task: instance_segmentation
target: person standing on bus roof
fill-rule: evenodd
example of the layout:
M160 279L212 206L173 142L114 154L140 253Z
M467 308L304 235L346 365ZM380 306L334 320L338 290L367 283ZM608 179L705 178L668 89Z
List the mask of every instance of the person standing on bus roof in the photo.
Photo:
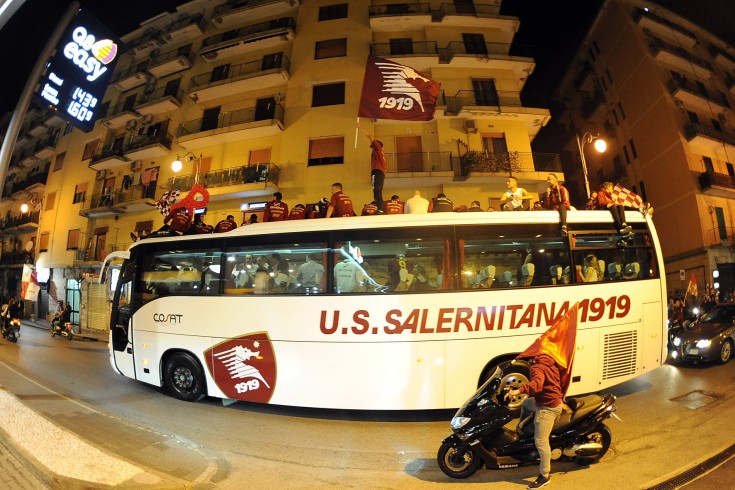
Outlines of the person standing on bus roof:
M562 406L563 392L561 380L562 374L560 369L552 357L546 354L541 354L529 359L531 380L518 389L510 389L504 396L505 400L512 399L522 394L528 395L524 400L521 407L518 431L521 430L527 417L534 415L534 443L538 451L540 459L539 468L539 477L526 488L540 488L547 485L550 481L551 459L551 451L549 438L555 422L562 412Z
M263 222L270 222L286 220L288 215L288 207L286 203L282 202L282 192L275 192L273 195L273 199L266 204L263 216Z
M385 155L383 150L383 146L382 142L374 138L373 135L366 130L358 123L357 127L364 132L370 142L370 148L372 149L371 158L371 182L374 200L377 204L380 213L385 213L385 208L382 193L387 168Z
M327 209L326 218L335 217L349 217L355 215L351 198L342 192L342 183L337 182L332 185L332 196Z
M399 196L397 195L392 195L391 199L385 202L384 206L387 214L404 214L404 203L400 201Z
M430 204L428 200L421 196L421 192L418 190L414 190L414 195L405 202L404 207L404 214L425 214L429 212L429 206Z
M552 210L558 210L560 215L561 227L560 231L563 237L567 235L567 219L566 221L567 210L571 209L569 194L568 190L558 182L558 178L555 173L550 173L547 178L548 185L549 184L544 201L544 208Z
M454 209L453 202L443 193L438 193L437 197L433 198L429 206L429 213L444 212L452 212Z
M501 198L499 202L501 210L506 211L522 210L530 208L530 202L533 198L525 189L517 186L517 179L511 176L506 180L507 189ZM524 201L528 201L528 207L526 207Z

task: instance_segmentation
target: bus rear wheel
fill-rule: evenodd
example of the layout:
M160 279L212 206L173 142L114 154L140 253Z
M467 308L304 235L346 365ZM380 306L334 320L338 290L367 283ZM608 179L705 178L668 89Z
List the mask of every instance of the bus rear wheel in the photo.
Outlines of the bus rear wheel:
M180 352L172 355L167 359L164 368L164 382L167 389L173 396L183 401L187 401L191 402L199 400L204 395L204 374L199 364L195 358L189 354Z

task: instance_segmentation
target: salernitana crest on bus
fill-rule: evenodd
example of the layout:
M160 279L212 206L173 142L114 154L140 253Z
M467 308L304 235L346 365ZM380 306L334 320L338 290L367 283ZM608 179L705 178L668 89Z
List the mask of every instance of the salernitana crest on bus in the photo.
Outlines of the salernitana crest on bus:
M267 332L257 332L228 340L216 345L204 353L208 369L216 384L227 398L260 403L269 403L275 388L277 371L274 350Z

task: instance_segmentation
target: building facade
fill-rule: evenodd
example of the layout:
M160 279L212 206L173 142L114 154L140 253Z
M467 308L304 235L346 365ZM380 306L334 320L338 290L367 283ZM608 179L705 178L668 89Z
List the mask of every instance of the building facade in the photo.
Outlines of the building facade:
M562 172L558 155L532 153L531 141L551 117L545 106L520 95L526 80L535 67L533 59L513 52L512 43L520 20L500 14L500 0L415 3L319 0L302 3L297 0L223 1L193 0L142 23L138 29L122 37L122 53L105 96L102 115L90 134L70 129L54 113L40 107L29 112L18 140L1 207L10 219L19 216L20 203L32 201L31 227L18 228L19 246L39 269L53 270L57 289L79 287L77 306L81 322L104 328L104 316L94 319L107 293L87 278L110 251L125 249L132 239L160 228L163 218L154 205L169 190L180 190L183 197L196 181L211 194L204 221L213 225L230 213L242 222L277 190L289 206L314 203L330 195L332 182L341 182L359 214L363 205L372 202L369 142L355 125L368 54L405 64L442 83L436 118L428 122L362 120L359 124L383 142L388 166L383 198L396 194L405 201L417 188L428 199L443 191L457 206L479 200L485 207L495 204L505 190L507 177L512 174L531 193L545 190L548 172ZM179 159L184 168L176 174L170 164ZM15 233L6 226L2 236Z
M706 283L719 282L722 295L735 286L733 267L735 260L734 222L735 200L735 120L732 109L735 98L735 49L701 27L651 2L632 0L605 0L554 97L564 109L555 120L566 146L568 187L574 189L578 202L583 202L585 192L580 153L575 136L581 137L586 133L607 139L609 149L603 154L596 154L590 146L582 146L593 191L604 181L617 182L639 194L654 205L654 218L665 257L667 285L671 293L683 296L692 272L701 288Z

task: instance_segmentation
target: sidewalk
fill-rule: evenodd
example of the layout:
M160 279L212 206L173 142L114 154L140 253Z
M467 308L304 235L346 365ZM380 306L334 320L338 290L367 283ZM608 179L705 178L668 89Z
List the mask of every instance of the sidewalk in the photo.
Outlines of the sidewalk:
M154 489L174 489L191 488L204 485L217 470L217 464L195 446L171 436L130 424L123 420L102 413L28 380L21 393L23 401L0 385L0 468L4 474L0 479L0 484L11 483L7 488L41 488L88 489L93 488ZM65 413L76 419L77 430L73 431L54 422L54 415ZM83 338L107 341L107 336L92 332L84 332L71 341ZM24 320L23 326L49 330L49 322ZM12 376L14 371L10 366L0 365L1 375Z
M103 330L86 328L80 329L79 327L75 327L75 332L74 339L108 342L109 336L109 332L107 329ZM33 327L48 330L50 330L50 323L44 319L37 319L33 320L29 319L21 319L21 325L24 326Z

